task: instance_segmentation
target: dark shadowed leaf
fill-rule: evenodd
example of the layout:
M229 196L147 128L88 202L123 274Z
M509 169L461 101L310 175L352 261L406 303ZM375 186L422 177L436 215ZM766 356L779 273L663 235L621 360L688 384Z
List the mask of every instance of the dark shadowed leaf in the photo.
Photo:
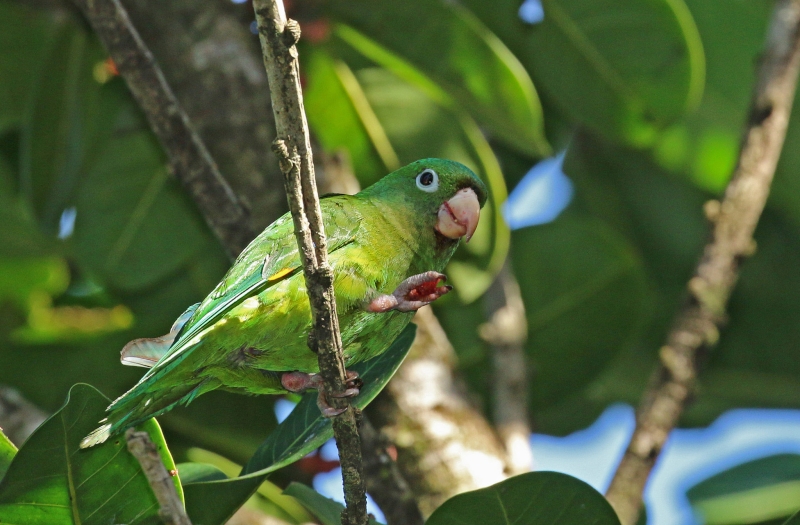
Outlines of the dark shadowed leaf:
M341 514L345 507L339 503L321 495L312 489L300 483L292 482L283 493L299 500L306 509L319 519L323 525L341 525ZM370 517L369 525L378 525L378 522Z
M104 525L110 523L143 524L159 524L157 502L137 460L127 452L125 440L118 436L101 445L83 451L78 447L80 440L96 427L110 401L89 385L79 384L73 387L64 406L35 431L16 455L0 485L0 522L20 525L61 524ZM142 425L158 448L167 469L175 469L156 421L151 420ZM180 494L180 482L176 476L175 482Z
M535 89L527 73L518 60L492 32L472 13L458 4L452 2L415 0L408 2L383 2L378 4L362 0L330 2L330 8L334 17L351 26L411 64L438 84L480 123L490 128L494 135L518 149L532 155L547 154L550 149L544 137L541 108ZM413 37L406 31L396 31L397 27L414 28ZM394 71L407 80L411 80L414 76ZM358 45L354 39L348 39L349 43ZM401 68L405 67L400 62L393 64ZM391 64L383 63L384 67L391 68Z
M264 441L255 454L245 466L240 476L229 480L186 484L187 512L195 525L221 525L249 498L268 474L301 458L325 443L332 435L331 420L322 416L316 404L316 392L306 394L287 419ZM360 394L352 403L362 409L377 396L403 361L414 339L416 327L410 324L384 354L350 368L359 373L364 383Z
M800 525L800 512L797 512L786 521L783 525Z
M611 139L641 146L652 143L658 130L679 117L699 102L704 87L705 63L702 44L691 14L682 0L543 0L544 20L536 24L526 24L518 17L520 2L513 0L490 2L467 0L466 4L478 14L493 31L500 36L530 72L538 88L564 112L574 120Z
M444 502L426 521L426 525L461 525L465 524L498 525L523 524L530 525L620 525L614 511L603 496L586 483L568 475L554 472L531 472L514 477L486 488L457 495Z
M578 390L592 379L627 345L639 334L649 309L646 279L639 256L623 236L599 221L567 213L551 224L517 230L512 235L512 259L520 285L528 319L528 341L526 347L532 363L533 406L541 407Z
M0 18L3 22L3 29L0 33L0 49L5 50L0 55L0 101L0 132L9 127L18 125L22 119L28 98L42 66L42 56L51 42L52 34L55 25L55 17L51 18L18 3L4 2L0 4Z

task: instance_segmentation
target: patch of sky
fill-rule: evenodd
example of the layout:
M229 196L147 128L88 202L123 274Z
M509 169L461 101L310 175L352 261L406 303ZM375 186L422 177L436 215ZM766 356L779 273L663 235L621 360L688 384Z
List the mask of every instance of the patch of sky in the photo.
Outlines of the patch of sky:
M573 185L569 178L563 173L563 164L565 152L561 151L557 156L544 159L532 167L510 194L502 209L503 215L508 225L512 230L547 223L555 219L571 201L573 194Z
M280 398L276 400L273 409L278 423L282 423L289 415L293 411L297 404L291 401L284 398Z
M540 0L525 0L520 6L518 13L519 18L523 21L531 25L541 23L544 19L545 13Z
M59 224L58 238L62 240L68 239L74 232L75 222L77 214L77 211L75 207L71 207L64 209L60 217Z
M700 525L686 496L687 490L705 479L743 463L778 454L792 453L800 455L800 410L737 409L725 413L705 429L678 429L673 432L664 447L645 490L644 498L648 517L648 525ZM531 438L535 470L551 470L569 474L585 481L602 493L606 490L635 426L635 416L632 408L625 405L612 405L588 428L562 438L535 434Z

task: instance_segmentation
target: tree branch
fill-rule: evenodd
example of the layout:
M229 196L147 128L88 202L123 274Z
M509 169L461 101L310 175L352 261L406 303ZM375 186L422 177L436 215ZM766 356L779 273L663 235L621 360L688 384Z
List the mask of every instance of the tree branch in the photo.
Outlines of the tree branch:
M387 447L391 445L370 422L365 416L361 422L360 429L362 441L362 450L364 458L364 471L367 489L383 512L387 521L387 525L423 525L424 520L413 493L394 460L387 452Z
M531 471L533 458L530 443L531 428L528 417L528 400L529 390L527 364L524 347L527 337L527 321L519 285L511 269L510 261L506 261L496 279L487 292L485 299L487 314L489 321L480 327L480 336L492 346L493 376L493 412L498 434L503 442L508 458L509 473L514 475Z
M752 101L748 126L744 138L737 167L721 202L711 201L704 208L713 225L712 237L696 270L688 285L690 300L679 313L660 353L661 363L639 407L636 428L607 494L624 525L635 524L640 510L642 492L650 472L670 431L674 428L694 389L697 374L696 365L698 350L716 344L728 300L736 283L740 261L754 252L753 233L765 205L786 132L800 66L800 0L780 0L775 7Z
M273 147L285 177L286 192L291 210L313 317L311 348L318 353L320 373L324 381L324 392L328 394L345 391L346 376L333 287L333 272L327 260L327 246L316 187L310 139L303 105L296 46L300 33L299 23L286 19L282 0L253 0L270 88L276 125L277 137ZM361 451L358 433L359 414L345 400L331 400L347 407L345 412L332 420L342 468L346 508L342 515L343 525L365 525L367 521L365 490L362 474Z
M254 236L249 224L248 213L222 177L207 150L191 126L188 119L168 85L158 65L131 23L126 11L118 0L73 0L83 12L106 48L120 73L126 81L135 99L143 110L166 152L175 175L189 191L211 229L220 238L229 255L236 256Z
M452 346L430 307L422 307L413 320L418 326L416 338L408 356L388 385L368 409L369 416L397 447L397 463L415 496L423 515L429 515L446 500L459 493L485 487L507 478L507 457L500 442L486 419L468 403L463 386L459 384L453 372L456 357Z
M167 472L156 448L146 432L138 432L131 428L126 431L127 448L140 464L145 475L154 493L159 504L159 515L166 525L192 525L185 511L183 504L178 496L172 476Z

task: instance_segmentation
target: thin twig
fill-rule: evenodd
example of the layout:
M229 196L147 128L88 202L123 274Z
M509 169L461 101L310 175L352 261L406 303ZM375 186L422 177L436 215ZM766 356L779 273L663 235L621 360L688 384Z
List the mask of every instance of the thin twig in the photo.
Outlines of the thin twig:
M698 350L713 346L717 340L728 300L737 281L740 261L754 252L753 233L766 201L785 136L794 97L800 61L800 0L781 0L776 5L772 19L753 97L748 126L744 138L737 168L721 202L712 201L706 204L706 213L713 224L712 238L689 284L690 300L679 313L660 353L661 363L639 407L636 428L607 494L624 525L636 523L641 505L643 487L669 433L675 426L694 389L697 374L696 361Z
M146 432L137 432L131 427L126 433L127 448L140 464L145 475L154 493L159 504L159 515L164 523L168 525L192 525L186 513L183 505L177 493L173 479L167 471L155 446Z
M485 302L489 321L480 327L480 336L492 346L493 376L493 412L498 434L503 442L508 458L509 474L514 475L531 471L533 458L530 443L531 428L528 417L528 397L529 389L526 358L524 346L527 338L527 323L524 305L518 284L508 260L485 295Z
M193 129L150 52L131 23L126 11L118 0L74 0L85 15L105 47L144 113L166 152L175 175L189 191L209 226L232 256L237 255L254 236L249 224L248 213L221 175L216 165L200 139Z
M300 36L299 24L286 18L281 0L254 0L254 6L269 84L276 124L277 138L273 147L285 176L286 190L293 219L313 316L313 337L309 338L310 347L318 353L319 366L326 394L345 391L346 375L333 286L333 272L327 260L327 242L325 237L315 179L309 132L303 107L296 44ZM346 508L342 516L343 525L363 525L367 523L366 503L358 425L359 414L349 406L345 412L332 421L342 467ZM333 399L340 406L348 406L346 401Z
M388 525L422 525L424 520L413 493L394 460L387 452L388 441L373 426L365 416L361 422L360 430L362 442L362 451L364 459L364 471L367 489L383 512Z

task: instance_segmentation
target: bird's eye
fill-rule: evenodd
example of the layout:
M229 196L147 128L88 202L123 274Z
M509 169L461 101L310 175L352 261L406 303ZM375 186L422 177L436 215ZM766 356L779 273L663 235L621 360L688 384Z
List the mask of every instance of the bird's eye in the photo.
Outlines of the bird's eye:
M426 169L419 173L416 178L416 184L419 189L426 192L433 192L437 190L439 185L438 175L433 169Z

